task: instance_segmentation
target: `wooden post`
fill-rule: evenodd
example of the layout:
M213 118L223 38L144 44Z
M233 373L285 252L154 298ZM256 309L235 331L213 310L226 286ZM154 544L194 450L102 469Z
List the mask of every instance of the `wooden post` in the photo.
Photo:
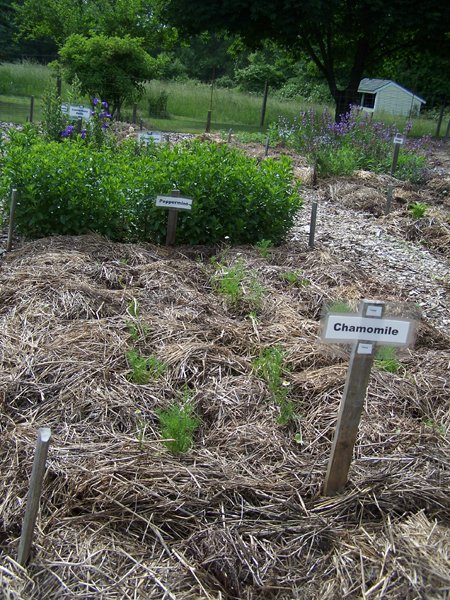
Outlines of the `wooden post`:
M266 157L268 156L268 152L270 143L270 138L268 135L266 141L265 145L265 149L264 156Z
M62 94L62 83L61 76L58 75L56 80L56 84L57 96L60 98Z
M387 215L390 213L392 201L393 193L393 187L392 185L388 185L387 190L387 197L384 214Z
M374 357L376 344L372 342L358 341L354 342L343 395L339 409L338 418L324 485L324 495L332 496L340 492L346 485L364 402ZM361 313L363 317L382 318L384 311L384 303L364 300L361 305Z
M137 120L137 103L133 104L132 122L134 124L136 124Z
M448 137L449 139L450 131L450 120L449 120L447 125L444 141L447 141Z
M206 133L209 133L211 128L211 119L212 111L210 110L208 110L207 116L207 120L205 130Z
M14 221L17 202L17 190L13 188L11 195L10 214L6 250L8 253L11 249L12 245L12 240L14 228Z
M261 130L264 128L264 124L266 112L267 101L268 97L269 85L268 80L266 80L264 89L263 98L260 116L260 120L259 127Z
M176 233L178 213L177 209L170 208L168 212L168 218L166 238L166 246L171 246L175 244ZM173 190L170 196L177 197L181 196L179 190Z
M440 111L437 126L436 130L435 137L438 138L440 134L440 131L444 114L445 108L444 104L443 106L442 104Z
M35 98L36 97L32 96L30 98L30 107L29 118L29 122L31 123L33 122L34 114L34 102Z
M36 450L32 470L24 520L22 527L22 531L18 549L18 555L17 562L24 567L29 557L34 529L39 506L46 461L51 434L51 428L44 427L39 429Z
M228 142L228 144L232 142L231 141L233 131L230 127L228 134L227 144Z
M397 166L399 153L400 147L401 144L397 143L394 143L394 148L393 157L390 174L393 176L395 172Z
M310 221L309 242L309 246L311 249L314 248L315 229L316 229L317 213L318 203L317 199L312 200L311 217Z

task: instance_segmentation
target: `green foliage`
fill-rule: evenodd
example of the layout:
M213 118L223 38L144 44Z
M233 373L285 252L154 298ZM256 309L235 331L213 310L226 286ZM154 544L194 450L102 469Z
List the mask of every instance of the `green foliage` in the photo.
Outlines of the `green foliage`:
M69 122L68 118L61 110L61 99L57 92L56 87L53 83L46 92L44 99L44 103L42 125L41 123L43 134L50 140L59 141L61 138L61 133Z
M116 240L142 240L160 243L165 239L167 212L154 206L155 195L168 193L175 187L194 199L192 211L178 215L177 242L190 244L218 244L229 234L233 244L254 243L262 238L271 239L275 245L281 242L293 224L294 218L302 202L293 183L290 159L265 160L261 165L234 148L195 141L171 148L167 145L142 147L133 141L115 147L105 146L98 148L79 137L59 143L45 141L29 128L24 132L14 132L0 163L0 197L4 203L3 210L7 209L9 190L13 187L19 190L16 223L18 233L30 237L40 237L53 234L74 235L94 231Z
M243 260L239 259L235 263L227 265L224 261L218 261L214 259L215 272L211 279L211 283L214 290L219 294L224 297L228 306L235 309L243 307L256 312L261 310L266 291L260 283L256 274L252 271L248 272L245 268Z
M122 105L125 101L133 103L144 93L144 82L156 76L157 72L157 62L144 50L141 39L131 37L127 35L123 37L108 37L104 35L95 35L91 37L85 37L79 34L72 34L61 49L59 55L65 78L71 83L76 76L81 84L82 92L92 97L97 95L113 104L113 113L119 113Z
M272 400L278 405L280 410L278 419L278 423L282 425L287 425L297 417L294 404L288 397L288 389L289 383L282 378L285 371L284 362L284 352L276 347L270 347L263 350L259 357L255 358L252 362L252 368L256 375L266 381Z
M413 202L408 208L409 211L414 220L418 220L424 217L428 209L428 205L424 203L420 202Z
M261 257L266 258L270 255L269 254L272 244L271 240L263 239L259 241L258 241L256 245L259 251Z
M148 94L148 116L153 117L164 119L169 118L169 114L167 108L168 98L168 94L163 90L157 95Z
M199 425L199 420L195 415L193 404L189 399L185 397L183 403L174 403L165 410L158 411L158 414L163 442L170 452L177 454L186 452L192 447L194 434Z
M377 351L375 357L375 365L381 370L386 371L392 373L398 373L401 368L401 364L399 362L396 357L396 348L389 346L381 346Z
M342 313L344 314L353 312L351 308L346 301L336 301L331 303L326 307L327 312L334 313Z
M302 273L298 271L290 271L286 272L280 273L280 279L287 282L290 286L301 287L305 287L310 285L310 281L304 277Z
M147 384L151 381L156 379L164 373L166 369L165 363L161 362L156 356L152 355L148 357L142 356L139 352L132 350L127 352L126 356L130 368L130 372L127 376L127 378L130 382L141 385Z

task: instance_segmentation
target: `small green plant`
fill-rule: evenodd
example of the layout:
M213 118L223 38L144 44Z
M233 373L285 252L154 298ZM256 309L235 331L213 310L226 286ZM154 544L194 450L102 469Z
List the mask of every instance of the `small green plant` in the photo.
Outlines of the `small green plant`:
M272 400L279 406L280 412L277 420L279 424L286 425L296 418L295 408L293 402L287 398L289 390L289 382L285 381L282 376L285 369L283 364L284 360L284 352L275 346L264 350L260 355L252 361L252 366L255 374L266 381Z
M127 378L130 382L141 385L149 383L150 381L158 378L166 371L166 365L155 356L153 355L147 357L143 356L138 352L134 350L130 350L126 355L131 371L127 376Z
M428 207L428 205L424 203L418 202L414 202L416 203L411 204L408 209L412 216L414 220L418 220L424 217L427 211Z
M225 298L226 304L234 309L244 304L253 311L261 310L266 290L261 284L255 272L247 272L242 259L238 259L233 265L227 265L213 257L213 263L215 266L215 272L211 279L212 286L215 291Z
M347 302L343 301L336 301L332 303L330 303L327 307L327 312L338 313L351 313L352 311L351 307L349 306Z
M199 425L199 419L195 416L194 409L192 402L185 395L184 401L180 403L173 403L165 410L161 410L157 413L159 418L162 438L165 445L170 452L177 454L186 452L192 447L194 434Z
M304 277L300 272L296 271L290 271L284 272L279 275L280 279L287 282L290 286L301 287L305 287L310 285L310 280Z
M272 244L271 240L266 239L262 239L256 243L256 245L259 251L260 256L264 258L266 258L269 256L269 252L272 246Z
M381 346L377 351L375 357L375 365L380 369L392 373L398 373L401 367L401 365L396 357L396 349L391 346Z
M145 338L148 334L151 328L147 324L136 321L131 321L131 320L127 322L127 326L128 332L133 341L137 341L142 338Z
M127 309L128 314L132 317L135 318L139 317L139 313L140 311L138 303L136 299L134 297L128 306Z

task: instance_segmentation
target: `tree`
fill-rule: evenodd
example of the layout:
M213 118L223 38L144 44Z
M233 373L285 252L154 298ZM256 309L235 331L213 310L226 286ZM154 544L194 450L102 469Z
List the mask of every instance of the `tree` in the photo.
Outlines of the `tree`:
M111 37L121 37L128 36L142 39L144 48L148 50L166 46L176 39L176 33L172 28L162 25L155 13L152 0L20 0L14 4L19 31L19 35L24 39L38 40L47 38L53 40L60 48L72 34L79 34L87 37L91 35L105 35Z
M417 49L440 52L445 45L448 54L450 42L450 4L437 0L326 0L196 0L159 0L160 15L165 21L191 34L207 31L225 31L243 36L248 44L257 45L264 39L270 39L296 53L304 53L313 61L325 79L336 104L336 117L347 111L350 104L357 101L357 90L361 79L365 76L375 76L379 65L388 57L395 57L398 52Z
M64 77L71 83L77 75L81 85L81 91L92 96L100 96L101 100L107 100L113 107L113 115L120 115L120 109L124 101L134 102L142 93L144 81L157 76L157 61L148 54L142 47L142 40L126 36L122 38L97 35L88 38L78 34L72 34L59 52L60 60L63 70Z

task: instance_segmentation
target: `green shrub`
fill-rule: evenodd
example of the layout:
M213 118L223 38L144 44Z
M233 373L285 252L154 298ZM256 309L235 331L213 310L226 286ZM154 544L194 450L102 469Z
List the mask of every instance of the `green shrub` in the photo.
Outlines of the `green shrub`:
M138 352L134 350L130 350L126 355L130 368L130 372L127 377L130 382L141 385L146 384L162 375L166 369L166 365L153 355L147 357L143 356Z
M141 240L163 243L166 234L167 211L154 206L156 194L169 194L176 187L183 195L193 198L192 211L179 212L176 242L191 244L218 244L229 235L231 244L255 243L263 239L271 239L274 244L282 242L291 227L302 202L293 181L291 162L288 158L264 160L261 164L234 148L197 141L178 145L172 148L167 145L144 147L133 141L116 146L105 145L100 148L79 137L61 142L46 142L29 127L25 132L15 132L0 159L0 198L6 211L10 187L19 189L16 222L18 233L30 237L40 237L54 234L71 235L94 231L116 240L132 241Z

